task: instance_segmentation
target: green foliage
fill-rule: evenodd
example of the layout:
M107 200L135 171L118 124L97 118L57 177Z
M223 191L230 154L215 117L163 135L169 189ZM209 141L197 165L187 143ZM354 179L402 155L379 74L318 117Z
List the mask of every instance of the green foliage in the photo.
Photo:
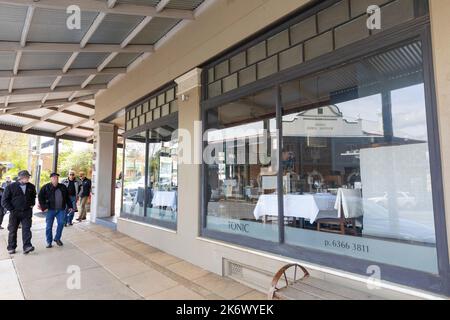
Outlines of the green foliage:
M19 133L15 133L3 131L0 131L0 163L12 163L13 167L7 171L5 167L0 172L0 180L4 180L3 179L5 175L13 177L17 176L18 172L22 170L27 169L27 159L28 137L27 135Z
M40 187L41 187L50 182L51 179L50 178L51 170L43 170L41 171L40 180Z
M58 169L61 178L67 177L70 170L74 170L78 175L78 172L82 171L89 175L90 175L92 168L93 160L93 152L89 150L72 151L73 142L67 141L63 141L62 152L59 154Z
M28 144L31 136L20 133L15 133L4 131L0 131L0 164L0 181L3 181L5 176L16 177L19 171L28 169L28 158L29 148ZM92 169L92 165L93 153L90 149L74 150L74 142L62 140L58 161L58 168L61 178L67 177L70 170L72 169L76 172L83 171L90 176ZM51 168L46 168L41 170L40 181L39 185L42 186L50 181ZM6 170L6 163L12 163L13 169ZM31 167L32 172L35 167L36 157L34 157Z
M7 171L7 175L13 178L17 177L19 171L28 169L27 168L27 163L26 154L24 155L20 153L12 152L10 156L10 162L12 162L14 166L13 168Z

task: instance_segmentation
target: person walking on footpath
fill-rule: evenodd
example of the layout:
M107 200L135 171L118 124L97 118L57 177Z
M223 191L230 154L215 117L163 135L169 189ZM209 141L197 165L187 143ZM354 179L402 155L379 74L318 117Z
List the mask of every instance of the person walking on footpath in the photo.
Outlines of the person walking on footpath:
M65 227L74 225L73 224L74 213L77 212L77 205L78 195L80 191L81 187L81 182L75 175L75 171L71 170L69 172L68 178L65 179L61 182L67 187L68 191L69 198L72 204L72 209L74 210L70 210L67 207L66 214Z
M3 182L1 187L4 189L9 185L12 183L11 178L10 176L7 176L5 181Z
M0 230L4 229L3 228L1 225L4 218L4 217L8 211L1 206L1 194L0 196ZM0 188L0 195L6 188L6 187L10 185L13 181L12 181L10 176L7 176L5 181L3 182L1 187ZM21 226L20 223L18 228L21 229ZM17 178L14 180L17 181ZM3 211L3 215L2 213Z
M51 182L43 186L39 193L38 199L42 211L46 213L46 232L47 248L52 248L53 241L59 246L63 246L61 239L66 217L66 207L69 211L73 212L72 202L70 200L68 190L64 184L59 183L59 173L52 173L50 176ZM53 239L53 224L56 217L57 223L57 227L55 236Z
M82 222L80 221L86 220L87 211L86 207L91 191L91 180L89 180L86 176L84 172L80 172L79 175L81 182L81 189L79 194L80 202L80 207L81 207L79 216L77 220L77 221Z
M3 230L4 228L2 226L3 221L5 213L6 213L2 205L1 206L2 195L3 197L4 188L2 187L0 187L0 230Z
M9 254L15 254L17 245L17 233L20 223L22 227L23 253L28 254L36 249L31 245L32 233L31 231L33 208L36 202L36 189L34 185L29 182L31 176L29 172L25 170L19 172L18 177L18 181L12 183L5 188L2 198L2 205L4 209L10 212L8 229L9 233L8 240L8 250Z

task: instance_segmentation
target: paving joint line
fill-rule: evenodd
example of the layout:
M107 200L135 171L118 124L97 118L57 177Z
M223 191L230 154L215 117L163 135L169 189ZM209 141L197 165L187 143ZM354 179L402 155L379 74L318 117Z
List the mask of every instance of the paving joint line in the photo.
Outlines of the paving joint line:
M100 233L90 229L86 227L86 231L94 234L100 238L105 241L107 240L111 241L113 246L143 263L168 277L182 285L198 294L207 299L217 296L217 298L226 299L212 292L208 289L166 268L146 258L142 255L133 251L118 243L117 243L112 239L108 238ZM206 295L202 291L206 291L210 293Z
M142 299L146 298L144 297L130 287L125 283L118 278L111 272L103 266L101 265L81 248L75 243L71 240L70 239L70 234L67 239L67 241L73 245L75 249L81 252L96 264L96 266L88 267L83 269L82 271L95 269L100 268L107 271L110 274L133 292ZM25 294L23 288L22 282L20 278L19 274L16 269L17 278L18 277L21 288L21 289L25 300ZM51 278L57 276L61 276L67 274L65 273L58 273L60 274L53 275L39 279L39 280L43 280ZM80 228L76 228L78 229L82 229L84 231L88 231L88 230ZM14 266L15 268L15 265L13 261Z
M131 291L141 298L139 299L142 300L146 298L129 286L128 284L123 281L108 269L104 266L100 265L95 259L88 254L81 248L75 243L74 243L69 240L68 241L70 242L79 250L84 254L90 258L88 259L90 259L98 265L96 268L101 268L106 271Z

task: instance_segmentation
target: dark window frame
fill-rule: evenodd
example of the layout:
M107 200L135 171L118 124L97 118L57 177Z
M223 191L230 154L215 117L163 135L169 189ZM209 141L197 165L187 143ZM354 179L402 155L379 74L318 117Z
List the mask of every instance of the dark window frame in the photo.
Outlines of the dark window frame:
M147 127L152 127L154 122L159 120L163 118L162 116L156 119L146 123L146 118L142 124L139 121L139 116L130 117L131 112L136 113L139 107L144 108L142 107L146 102L148 105L148 112L139 114L145 116L149 112L154 112L150 105L152 99L158 99L158 96L165 94L169 91L173 89L174 91L174 99L169 102L177 101L177 85L174 81L163 86L155 91L136 101L127 106L124 111L126 118L126 125L127 133L132 132L137 133L143 130L141 129ZM138 120L138 126L132 129L128 128L127 123L137 118ZM162 106L158 106L154 109L162 108ZM169 112L168 116L172 114L169 108Z
M240 44L209 60L202 67L206 68L206 73L205 77L209 78L208 71L211 69L215 70L216 66L242 53L246 54L246 65L223 77L217 78L214 71L213 81L209 79L203 84L207 87L215 83L219 82L222 92L219 96L223 95L223 80L227 77L235 73L239 73L254 66L256 81L258 81L258 64L289 50L299 45L302 45L302 51L303 63L305 63L305 52L306 42L319 36L332 32L333 52L337 50L334 31L350 22L367 16L367 12L361 12L354 16L351 16L351 1L358 1L356 0L348 0L349 10L349 20L344 21L334 26L319 32L319 23L317 14L337 4L344 0L316 0L301 7L298 11L293 13L290 18L283 19L282 23L274 23L275 27L271 25L254 35L251 40ZM289 47L276 53L269 55L267 53L267 40L292 27L314 16L316 26L317 34L311 37L305 38L299 43L292 43L290 32L289 34ZM266 53L266 57L249 65L247 50L261 43L265 41ZM408 0L413 2L414 15L417 19L427 14L429 10L428 0ZM382 9L398 0L385 0L387 1L379 7ZM376 34L373 30L369 30L370 38ZM209 92L204 99L214 99L214 97L209 97ZM280 60L278 58L278 68L280 64ZM238 77L238 88L239 86L239 75Z
M450 295L450 270L443 189L442 172L434 79L429 14L372 36L368 38L283 71L227 93L208 99L207 86L207 70L223 59L218 60L205 67L202 76L202 118L204 123L206 119L207 111L252 94L270 88L277 87L279 92L279 85L297 79L302 78L341 64L359 60L367 56L382 52L394 47L417 40L422 42L424 73L424 81L430 157L431 175L433 183L433 201L438 269L438 275L403 268L380 263L375 263L383 269L382 279L388 281L442 294ZM280 243L274 243L242 236L228 234L207 229L206 223L207 207L205 199L207 176L207 166L203 163L201 170L202 188L201 193L200 236L289 257L347 271L357 274L367 276L367 267L374 264L374 262L287 245L283 243L282 231L280 234ZM265 36L268 37L277 32L276 28ZM261 36L253 41L261 42ZM243 48L250 46L254 43L246 44ZM278 138L280 151L282 143ZM203 123L203 132L206 127ZM280 181L278 187L281 191Z
M123 151L123 166L122 171L125 176L125 162L126 143L127 139L137 134L145 132L146 137L145 144L145 179L144 202L144 217L136 216L123 211L123 193L124 183L122 183L122 193L120 219L122 218L147 224L153 226L159 227L174 231L177 231L178 225L178 209L177 212L177 219L175 223L160 220L147 217L147 200L148 180L149 140L149 131L153 130L172 123L178 123L178 111L177 111L152 121L139 126L131 130L126 131L123 135L124 140ZM160 89L140 100L131 104L131 105L126 108L126 115L130 111L147 102L149 103L154 98L165 92L174 88L175 90L175 100L177 100L176 93L176 83L170 83Z

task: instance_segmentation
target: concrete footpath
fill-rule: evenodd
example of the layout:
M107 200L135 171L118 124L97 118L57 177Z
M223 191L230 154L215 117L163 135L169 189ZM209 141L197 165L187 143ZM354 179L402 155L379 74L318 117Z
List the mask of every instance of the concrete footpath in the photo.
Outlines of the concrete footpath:
M167 300L174 299L187 300L222 299L232 300L257 299L266 299L266 295L232 280L218 276L156 249L118 232L88 222L78 223L71 227L65 228L63 236L64 247L45 248L45 225L43 217L33 217L33 243L37 250L27 256L23 255L20 240L17 254L10 256L6 251L7 230L0 230L0 300L9 299L53 300L132 299Z

